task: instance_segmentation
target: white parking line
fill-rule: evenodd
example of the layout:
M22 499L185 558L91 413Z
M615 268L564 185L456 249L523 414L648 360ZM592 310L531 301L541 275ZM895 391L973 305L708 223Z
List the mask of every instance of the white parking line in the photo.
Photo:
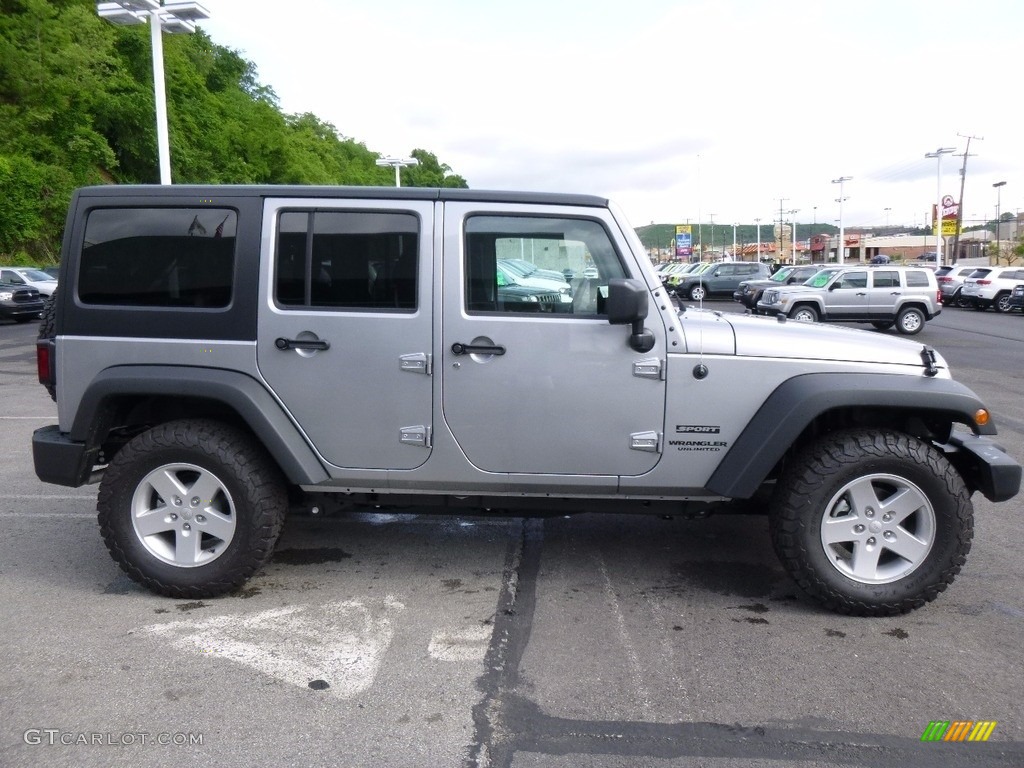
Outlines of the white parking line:
M255 669L264 674L304 689L317 687L313 681L326 681L328 694L342 698L350 698L369 688L377 675L383 656L393 637L392 619L406 607L389 595L383 599L350 600L319 605L300 605L249 614L216 617L203 621L183 621L145 626L142 631L149 635L171 635L174 648L209 658L223 658Z

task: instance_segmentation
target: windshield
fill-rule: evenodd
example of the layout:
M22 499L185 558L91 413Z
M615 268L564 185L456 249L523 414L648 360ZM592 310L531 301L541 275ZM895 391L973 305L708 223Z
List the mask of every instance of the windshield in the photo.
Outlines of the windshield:
M773 274L770 279L777 282L783 282L795 271L795 267L783 267Z
M31 269L23 269L18 272L26 279L32 281L50 281L55 279L53 277L39 270Z
M836 267L822 270L804 282L804 285L819 288L824 287L838 270Z

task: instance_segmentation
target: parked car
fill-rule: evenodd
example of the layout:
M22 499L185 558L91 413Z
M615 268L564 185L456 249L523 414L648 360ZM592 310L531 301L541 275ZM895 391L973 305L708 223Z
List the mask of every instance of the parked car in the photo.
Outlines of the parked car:
M44 308L44 302L38 290L32 286L19 284L13 284L0 281L0 318L8 318L20 323L26 322L39 317Z
M1024 268L1008 267L986 267L977 270L965 279L960 298L965 304L978 310L984 310L992 306L997 312L1003 313L1010 310L1009 300L1013 288L1019 283L1024 282Z
M883 331L895 326L900 333L910 336L921 331L926 321L942 312L934 271L926 268L890 267L860 267L823 271L804 284L767 289L758 305L760 312L785 315L796 320L811 321L821 320L866 322Z
M738 288L733 294L733 299L741 303L756 314L756 306L766 288L803 283L814 276L822 269L823 265L787 265L780 268L767 279L753 280L746 280L740 283Z
M110 185L77 190L70 203L62 250L62 288L46 306L36 347L38 377L59 405L53 421L32 433L35 474L45 482L75 488L98 482L98 527L112 557L131 579L172 598L198 600L235 591L266 564L289 511L391 507L485 510L501 515L609 511L704 516L729 503L769 515L770 536L792 581L824 605L846 614L890 616L925 605L952 583L970 549L975 491L998 503L1019 493L1022 468L994 442L996 420L936 351L906 341L851 330L672 306L650 272L649 259L617 208L599 196L393 187ZM495 267L503 252L551 245L551 265L566 269L581 247L593 254L602 282L577 291L562 315L503 305ZM44 536L45 558L69 557ZM208 236L187 236L191 221L202 223Z
M966 303L961 303L961 295L964 279L977 270L978 266L943 266L937 270L936 275L943 304L953 306L966 306Z
M771 276L770 268L765 264L758 262L722 262L724 263L711 264L703 270L685 275L674 287L675 295L695 301L699 301L710 296L731 296L743 280L767 279Z
M40 294L49 298L57 288L57 279L38 269L26 267L2 267L0 271L0 281L16 285L26 285L37 289Z
M564 273L549 269L542 268L531 262L524 259L514 258L507 258L501 260L503 264L511 268L524 277L534 277L543 278L556 281L565 281L565 277Z
M572 286L565 281L561 273L557 273L557 279L539 275L538 271L525 269L504 259L498 259L496 266L499 277L499 287L504 279L504 285L520 285L561 296L561 302L568 304L572 304Z
M870 264L875 265L881 265L890 264L892 260L890 256L883 254L879 254L871 258Z
M1008 304L1011 310L1015 309L1022 310L1022 314L1024 314L1024 282L1015 286L1011 292L1010 298Z

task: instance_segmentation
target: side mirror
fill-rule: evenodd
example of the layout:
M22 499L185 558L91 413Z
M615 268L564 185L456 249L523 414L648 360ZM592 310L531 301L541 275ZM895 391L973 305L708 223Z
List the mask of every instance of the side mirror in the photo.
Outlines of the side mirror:
M626 324L631 326L629 344L636 352L648 352L654 347L655 341L653 333L644 327L643 322L648 313L648 289L642 281L632 279L617 278L609 280L608 286L609 291L606 306L609 324Z

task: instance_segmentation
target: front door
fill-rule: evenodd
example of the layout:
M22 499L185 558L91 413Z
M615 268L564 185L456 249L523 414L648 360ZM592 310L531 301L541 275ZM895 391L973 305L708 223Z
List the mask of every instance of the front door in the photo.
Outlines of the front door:
M868 310L868 273L864 270L843 272L830 287L825 297L826 306L829 316L833 319L841 319L845 317L862 317L866 315Z
M265 204L263 242L273 252L263 260L257 356L258 369L321 456L337 468L410 469L423 465L430 453L432 417L432 277L433 203L423 201L351 201L323 199L313 206L309 200L270 200Z
M639 475L658 464L665 411L665 331L655 313L647 320L657 340L653 351L641 355L628 346L629 327L609 325L603 310L609 278L634 276L627 246L608 212L561 207L539 213L535 208L451 202L445 204L442 344L438 358L445 423L472 465L487 471L518 474ZM532 265L534 277L544 275L549 282L520 283L502 262L512 259ZM567 276L563 286L549 279L558 273Z

